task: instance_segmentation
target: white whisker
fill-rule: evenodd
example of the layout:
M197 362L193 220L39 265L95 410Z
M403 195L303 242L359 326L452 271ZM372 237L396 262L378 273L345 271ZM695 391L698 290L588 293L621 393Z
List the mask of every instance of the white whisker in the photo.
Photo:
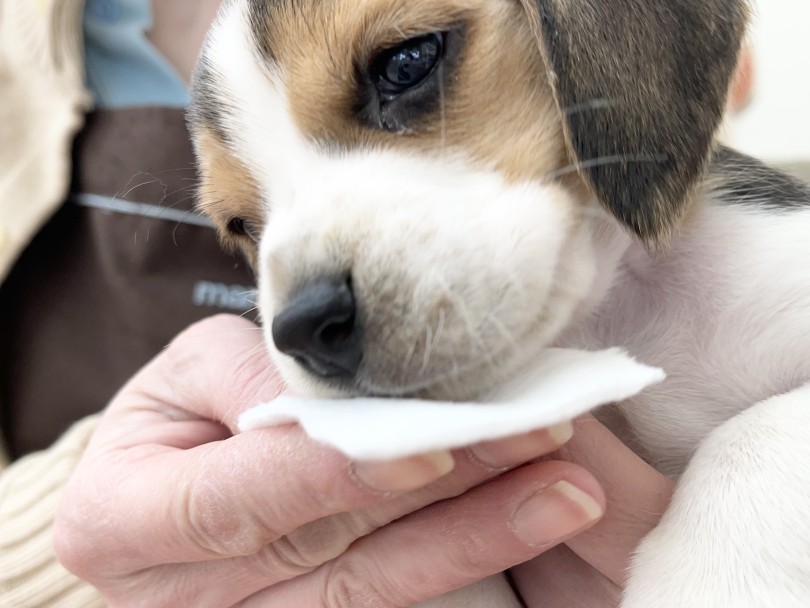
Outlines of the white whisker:
M663 163L668 160L668 156L663 154L640 154L636 155L622 155L606 156L573 163L558 170L548 173L545 177L551 179L555 179L569 174L576 173L582 170L614 164L647 163Z
M595 110L605 109L614 107L618 105L617 101L606 98L595 98L590 100L570 105L564 109L565 114L569 116L575 114Z

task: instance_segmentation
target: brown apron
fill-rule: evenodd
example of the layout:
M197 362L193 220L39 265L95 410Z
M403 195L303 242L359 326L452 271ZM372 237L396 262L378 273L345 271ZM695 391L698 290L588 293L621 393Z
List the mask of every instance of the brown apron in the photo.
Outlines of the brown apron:
M210 224L193 211L195 176L192 153L182 111L162 108L99 111L91 115L74 148L74 174L71 196L29 246L0 290L0 425L13 458L48 446L75 420L102 409L119 388L182 329L198 319L220 312L243 313L253 307L253 276L243 261L222 253Z

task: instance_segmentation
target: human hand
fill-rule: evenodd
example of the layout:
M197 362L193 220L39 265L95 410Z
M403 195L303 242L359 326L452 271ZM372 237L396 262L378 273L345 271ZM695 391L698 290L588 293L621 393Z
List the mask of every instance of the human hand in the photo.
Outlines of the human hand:
M654 528L668 505L674 489L674 482L659 473L635 454L592 416L586 416L576 421L576 431L572 440L552 457L579 464L592 473L601 483L607 496L607 510L602 520L590 529L534 559L513 569L513 578L527 608L570 608L575 605L591 608L616 608L619 604L633 553L643 537Z
M98 588L112 606L172 606L219 607L238 605L285 606L407 606L472 582L526 560L589 527L600 514L605 500L597 481L584 469L567 461L541 462L509 470L555 449L570 436L570 428L545 431L453 452L386 463L354 463L307 439L297 427L290 426L234 435L240 412L284 390L262 344L261 331L237 317L216 317L192 327L138 374L111 403L67 488L54 528L56 553L68 568Z

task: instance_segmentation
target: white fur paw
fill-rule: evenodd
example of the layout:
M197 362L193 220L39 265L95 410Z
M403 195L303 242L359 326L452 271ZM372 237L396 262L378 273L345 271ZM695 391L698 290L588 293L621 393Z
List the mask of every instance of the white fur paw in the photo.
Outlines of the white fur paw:
M810 604L810 386L760 403L725 423L708 436L696 453L679 484L671 505L658 526L641 544L633 563L622 608L807 608Z
M806 573L785 570L767 554L759 555L756 564L743 563L749 556L739 555L734 559L733 551L725 551L715 546L696 547L689 542L676 537L677 532L672 525L656 531L645 540L637 554L621 608L807 608L810 604L810 581Z

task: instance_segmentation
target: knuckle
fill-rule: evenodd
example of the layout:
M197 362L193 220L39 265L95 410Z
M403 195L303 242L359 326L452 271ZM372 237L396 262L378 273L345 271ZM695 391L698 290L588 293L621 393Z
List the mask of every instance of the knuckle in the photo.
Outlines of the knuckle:
M264 348L253 348L229 362L229 367L227 371L229 380L226 386L226 397L234 403L240 403L251 400L257 396L266 401L273 400L283 392L285 386L274 363L272 362Z
M286 580L309 572L339 557L358 539L380 526L372 522L368 516L359 513L344 513L320 519L304 525L264 547L258 554L258 564L262 576L269 580Z
M324 562L315 555L307 552L307 548L298 546L287 537L283 537L266 546L259 553L261 567L264 571L264 575L271 580L287 580L309 572Z
M349 467L342 462L329 462L314 453L305 445L308 440L304 437L294 437L285 447L290 453L300 456L297 462L298 467L286 465L276 468L274 480L276 488L283 492L274 500L270 501L263 513L264 519L284 528L281 536L335 514L349 511L355 499L353 486L349 484L347 472ZM256 442L256 451L261 454L260 460L272 462L272 458L277 458L276 447L257 437ZM299 471L308 471L308 475L302 475Z
M459 580L468 577L470 573L479 569L493 556L493 549L486 540L476 533L454 535L455 537L451 542L451 550L447 555L447 560L444 566L451 577Z
M325 580L322 605L326 608L403 608L414 603L414 598L406 598L378 572L379 576L362 570L350 559L335 563L329 572Z
M206 482L204 477L182 490L180 503L181 511L176 518L180 523L181 533L187 540L207 553L213 558L222 558L252 555L258 552L273 536L273 531L262 525L253 517L239 509L233 508L233 501L223 494L222 488L212 483Z
M260 347L263 343L255 325L245 319L225 314L221 314L200 321L185 330L172 340L160 357L164 375L176 384L183 379L191 379L188 390L193 391L194 386L211 386L211 378L205 375L211 373L211 362L216 358L211 349L212 337L229 336L226 350L228 357L221 356L221 366L216 373L223 382L217 383L216 390L222 400L239 404L260 394L263 400L271 400L283 392L284 384L266 349ZM245 338L245 330L250 332Z
M200 356L210 350L212 338L227 334L235 329L247 327L256 327L246 320L225 313L203 319L191 325L175 336L161 354L160 359L167 361L170 367L174 367L181 371L186 369L195 367Z

